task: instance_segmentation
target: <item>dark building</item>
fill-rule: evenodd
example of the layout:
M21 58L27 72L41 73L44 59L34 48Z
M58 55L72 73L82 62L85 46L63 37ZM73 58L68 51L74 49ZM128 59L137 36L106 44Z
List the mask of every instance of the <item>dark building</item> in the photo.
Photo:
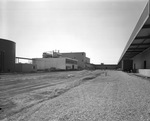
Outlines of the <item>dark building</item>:
M128 59L130 60L126 59L125 59L123 60L122 61L121 65L122 63L121 68L123 71L130 72L132 70L133 70L132 64L133 66L133 60Z
M3 39L0 38L0 73L5 72L5 73L7 72L11 72L15 71L15 49L16 45L15 42L9 40Z
M118 66L116 65L110 64L112 65L108 64L103 64L103 63L100 65L95 65L95 69L103 69L114 70L118 68Z

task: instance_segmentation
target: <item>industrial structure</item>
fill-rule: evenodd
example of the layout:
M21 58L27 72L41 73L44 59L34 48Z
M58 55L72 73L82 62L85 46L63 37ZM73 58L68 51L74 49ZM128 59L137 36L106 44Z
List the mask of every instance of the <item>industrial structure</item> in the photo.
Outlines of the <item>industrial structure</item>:
M133 31L121 56L119 60L118 64L124 72L125 71L129 71L138 72L143 75L148 76L150 77L150 10L149 5L150 7L150 1L148 1L137 23Z
M58 51L48 51L43 53L43 58L57 58L61 57L61 54L59 53L59 49Z
M33 64L37 65L37 70L74 70L78 69L77 60L69 58L61 57L59 58L34 58L33 60Z
M106 70L105 69L111 70L115 70L119 67L117 65L113 64L98 64L100 65L96 64L98 65L94 65L95 69L102 69Z
M5 73L10 72L14 72L15 70L15 56L16 46L15 42L8 40L4 39L0 39L0 73L4 72Z
M90 58L86 57L86 53L84 52L73 52L69 53L61 53L62 58L63 57L66 57L78 60L78 68L80 69L84 69L86 66L86 64L90 64Z
M34 60L30 58L16 57L15 71L17 72L21 72L25 73L23 72L28 73L33 72L37 72L37 66L35 63L34 65L32 61ZM22 60L26 60L31 62L25 63L23 63L19 61Z

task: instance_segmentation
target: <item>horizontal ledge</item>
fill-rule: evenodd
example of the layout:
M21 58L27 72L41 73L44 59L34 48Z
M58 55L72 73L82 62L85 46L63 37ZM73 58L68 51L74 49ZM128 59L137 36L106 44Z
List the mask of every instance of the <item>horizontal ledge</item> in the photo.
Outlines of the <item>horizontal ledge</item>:
M17 59L21 59L30 60L34 60L30 58L18 57L14 57Z
M126 51L128 52L132 52L130 53L135 52L143 52L139 50L140 51Z
M150 45L150 43L140 43L138 44L131 44L131 46L135 46L144 45Z
M139 36L134 39L150 39L150 36Z
M146 47L144 48L130 48L127 50L131 51L134 50L132 51L137 50L144 50L148 48Z
M147 24L143 26L142 29L145 29L150 28L150 24Z

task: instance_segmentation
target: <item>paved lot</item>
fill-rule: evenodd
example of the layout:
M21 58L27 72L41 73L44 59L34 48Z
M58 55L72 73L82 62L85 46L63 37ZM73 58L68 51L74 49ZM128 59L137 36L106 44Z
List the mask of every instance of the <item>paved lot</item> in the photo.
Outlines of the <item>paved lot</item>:
M0 83L0 105L1 109L0 114L0 120L5 121L150 121L150 80L139 77L119 71L102 71L98 70L94 71L87 71L83 71L69 72L45 73L37 74L13 75L9 75L1 76Z

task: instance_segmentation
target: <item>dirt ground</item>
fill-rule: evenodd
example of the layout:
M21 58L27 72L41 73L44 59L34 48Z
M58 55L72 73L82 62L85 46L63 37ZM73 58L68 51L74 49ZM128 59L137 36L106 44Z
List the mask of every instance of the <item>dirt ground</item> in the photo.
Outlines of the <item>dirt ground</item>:
M0 75L0 120L5 121L150 121L150 80L136 76L133 74L129 74L119 71L111 71L97 70L93 71L83 70L84 71L56 72L42 73L24 74L4 75Z

